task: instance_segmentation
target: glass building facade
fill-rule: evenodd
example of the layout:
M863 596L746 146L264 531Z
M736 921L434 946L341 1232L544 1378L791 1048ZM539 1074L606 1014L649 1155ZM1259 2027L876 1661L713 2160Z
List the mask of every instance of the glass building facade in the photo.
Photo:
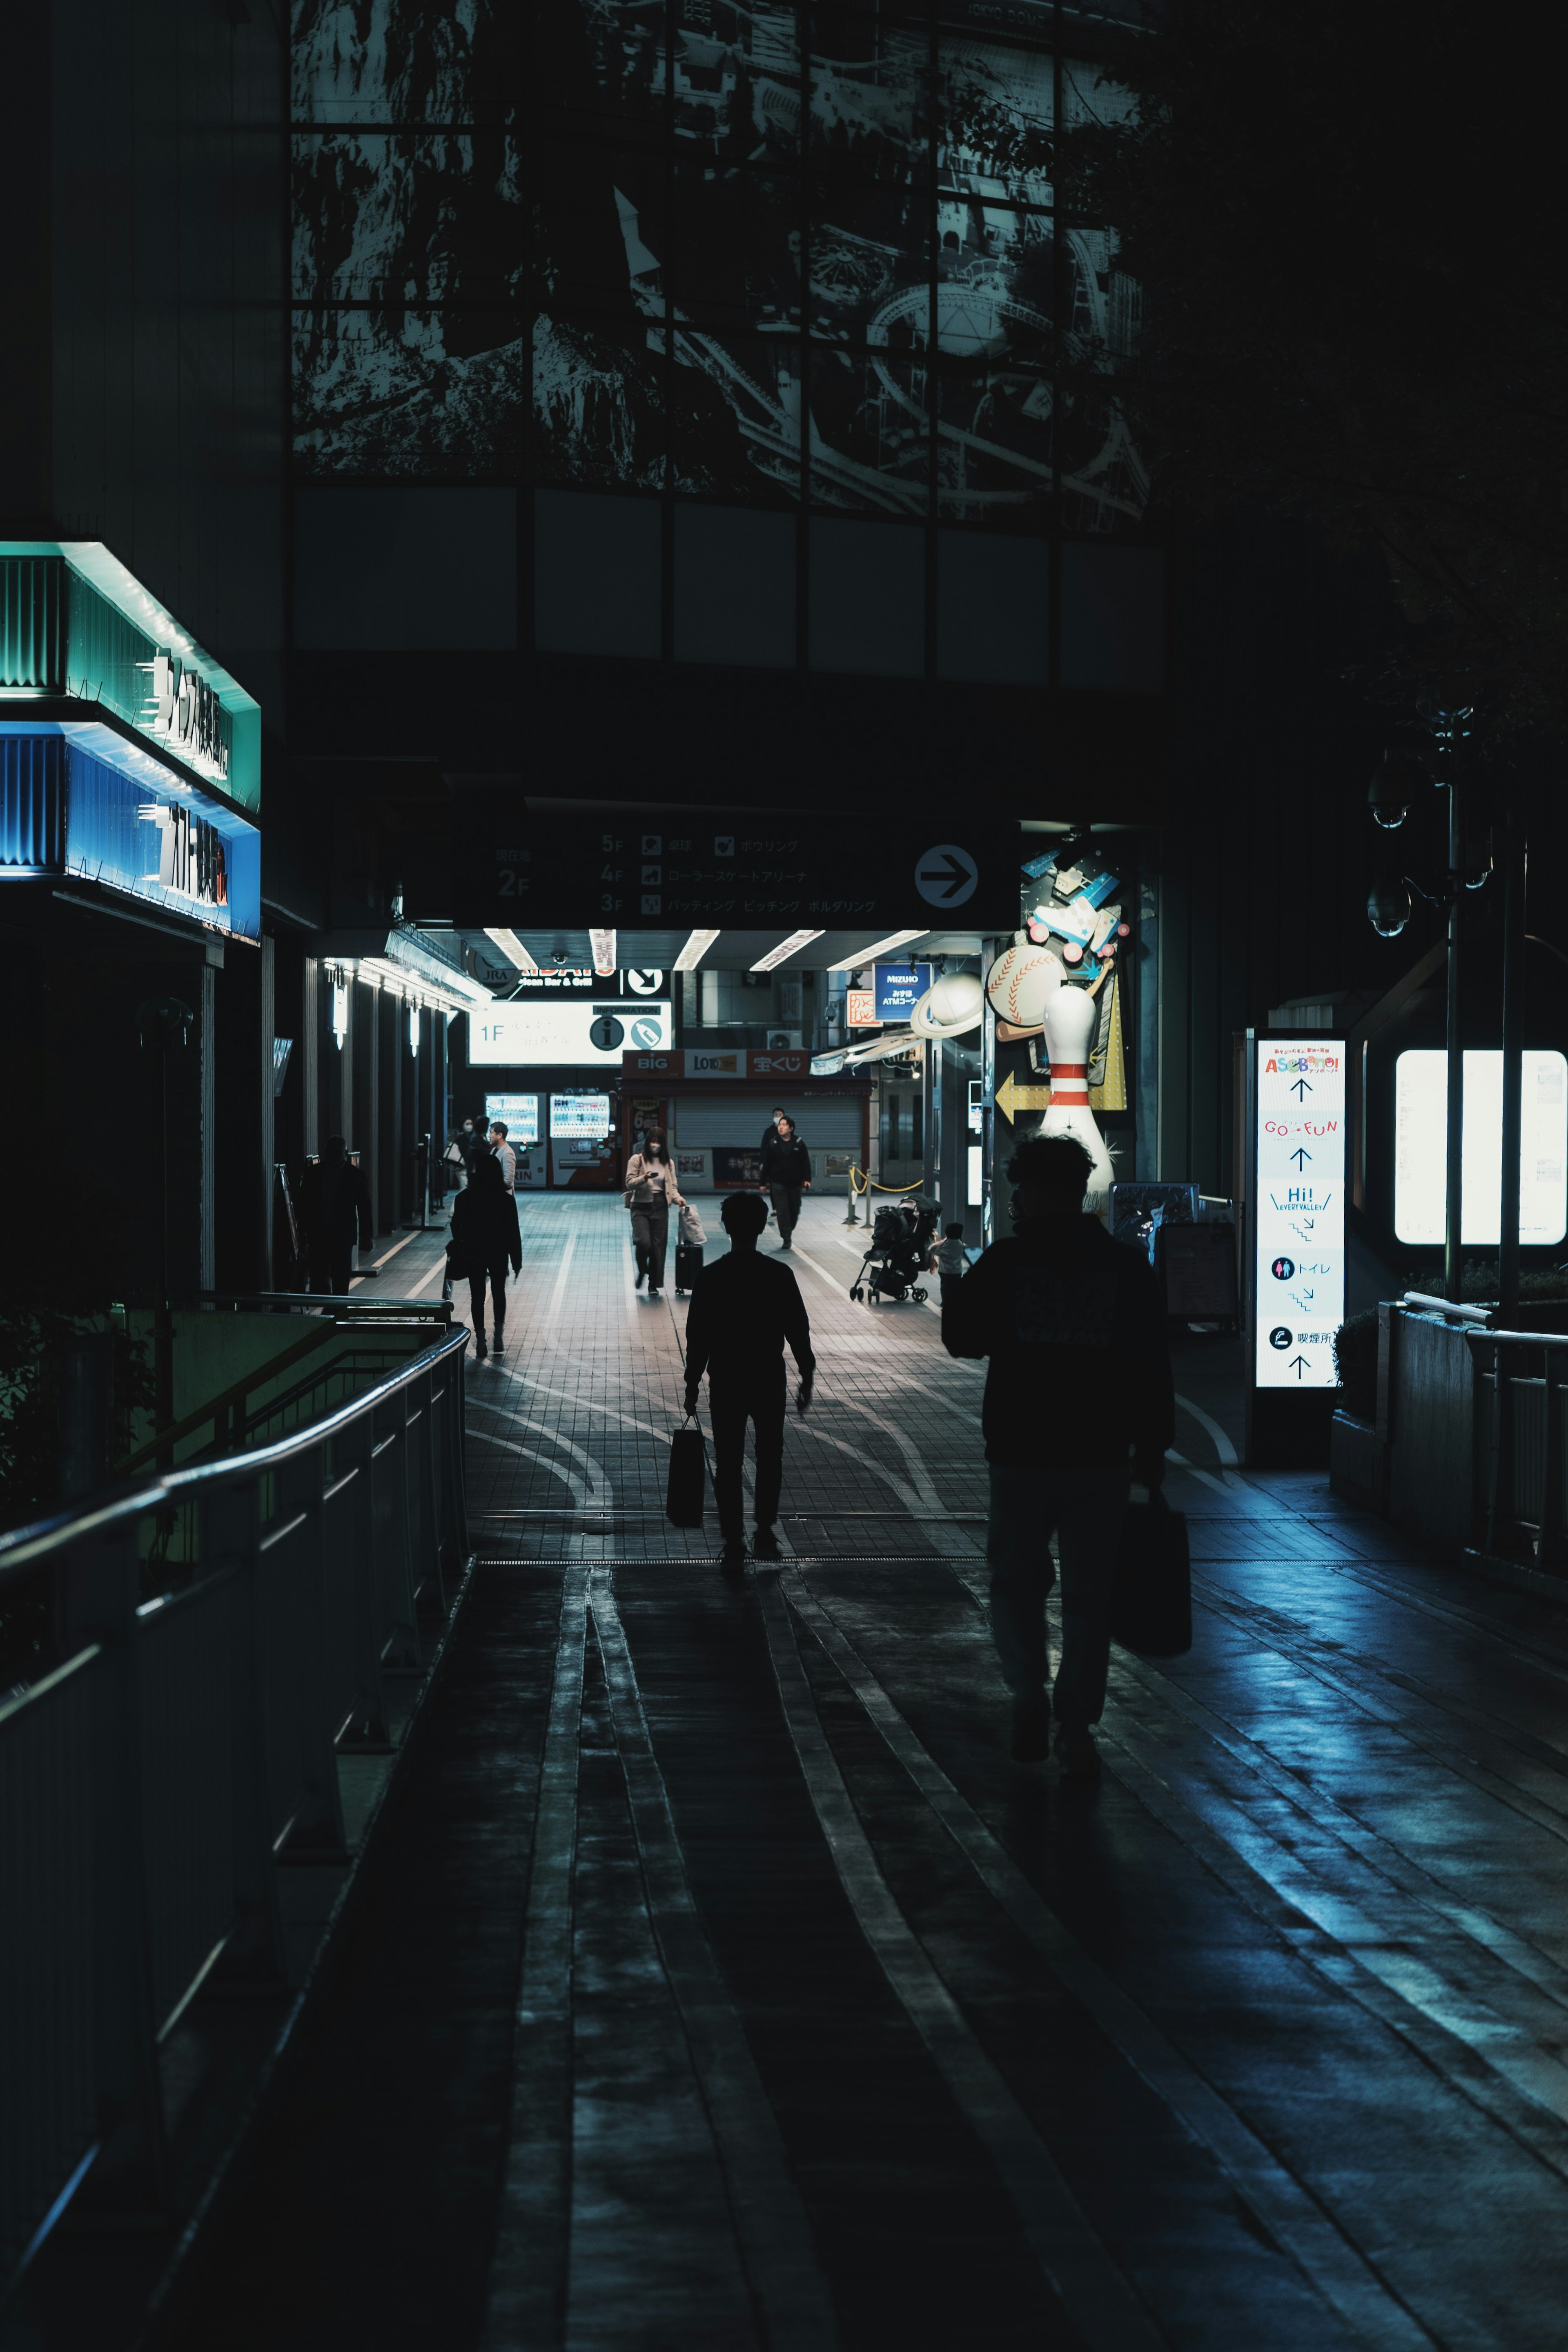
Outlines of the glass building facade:
M494 649L591 654L1149 691L1160 685L1161 567L1143 531L1148 479L1113 399L1116 364L1137 345L1139 291L1117 265L1113 229L1085 216L1059 174L1057 131L1122 104L1095 63L1095 19L1058 7L977 8L737 5L734 0L565 0L527 14L485 0L457 15L423 0L384 0L367 39L356 9L301 0L293 42L293 469L304 539L358 540L367 572L395 545L436 574L505 577L508 519L521 495L513 617L489 621ZM304 640L353 623L313 613L306 588ZM471 493L413 511L395 491Z

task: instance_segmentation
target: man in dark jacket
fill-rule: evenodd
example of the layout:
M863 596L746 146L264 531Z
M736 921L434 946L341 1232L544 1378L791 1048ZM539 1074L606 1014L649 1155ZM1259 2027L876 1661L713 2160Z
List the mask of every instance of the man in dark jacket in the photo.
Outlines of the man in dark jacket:
M780 1234L780 1249L791 1248L791 1235L799 1218L802 1192L810 1188L811 1168L809 1150L798 1138L793 1120L780 1112L773 1137L765 1144L761 1155L760 1177L770 1196Z
M357 1228L360 1248L369 1250L373 1244L373 1216L367 1178L357 1163L348 1160L344 1137L329 1136L319 1161L306 1164L301 1189L301 1217L307 1236L309 1287L312 1294L343 1297L349 1292Z
M751 1420L756 1440L756 1557L775 1559L780 1555L774 1528L780 1496L786 1388L783 1345L788 1339L800 1375L796 1406L802 1415L810 1404L815 1368L807 1312L793 1273L759 1255L757 1246L768 1213L760 1197L749 1192L727 1196L721 1213L731 1251L696 1276L686 1322L685 1406L695 1412L704 1370L709 1373L709 1402L716 1455L715 1487L724 1548L722 1564L727 1572L738 1572L746 1560L742 1475L746 1424Z
M1143 1254L1115 1241L1081 1207L1093 1163L1072 1136L1044 1136L1021 1142L1009 1162L1015 1235L988 1248L967 1275L945 1290L941 1330L951 1355L989 1358L982 1419L991 1488L988 1545L993 1633L1004 1675L1014 1696L1013 1759L1036 1761L1050 1753L1051 1702L1046 1692L1045 1600L1054 1580L1049 1541L1056 1532L1062 1576L1062 1656L1054 1685L1057 1752L1067 1773L1090 1780L1100 1769L1091 1730L1103 1712L1107 1672L1112 1572L1131 1481L1157 1487L1175 1426L1164 1296Z

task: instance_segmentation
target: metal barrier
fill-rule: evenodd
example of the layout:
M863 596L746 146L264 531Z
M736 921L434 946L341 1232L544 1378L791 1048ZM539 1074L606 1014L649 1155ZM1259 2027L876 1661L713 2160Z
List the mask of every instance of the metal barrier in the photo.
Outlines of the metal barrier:
M1475 1380L1474 1468L1478 1539L1488 1552L1524 1557L1540 1569L1559 1572L1568 1569L1568 1512L1565 1508L1564 1454L1568 1433L1568 1335L1469 1330L1464 1335L1473 1356Z
M171 2212L169 2163L157 2048L214 1966L246 1986L286 1983L276 1863L291 1851L346 1858L336 1758L339 1744L389 1742L388 1672L420 1664L416 1616L446 1612L467 1546L463 1497L463 1332L441 1339L319 1421L264 1447L104 1495L60 1517L0 1537L0 1588L44 1570L52 1580L55 1668L0 1707L0 2284L22 2263L86 2177L90 2201L122 2223ZM149 1568L177 1557L176 1583L143 1600Z

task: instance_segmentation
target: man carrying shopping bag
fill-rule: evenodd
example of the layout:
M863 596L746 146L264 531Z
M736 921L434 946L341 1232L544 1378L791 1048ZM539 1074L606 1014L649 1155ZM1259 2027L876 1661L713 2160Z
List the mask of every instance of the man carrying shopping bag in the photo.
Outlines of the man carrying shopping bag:
M1023 1763L1050 1754L1053 1698L1057 1752L1065 1775L1090 1781L1100 1770L1091 1727L1101 1718L1105 1695L1114 1564L1132 1482L1157 1490L1175 1423L1164 1295L1143 1254L1110 1238L1097 1218L1082 1213L1092 1162L1074 1137L1054 1134L1023 1140L1009 1160L1014 1236L994 1244L943 1298L942 1339L951 1355L989 1359L982 1416L991 1488L988 1548L993 1638L1013 1699L1012 1759ZM1055 1577L1048 1544L1056 1532L1062 1579L1062 1654L1052 1694L1048 1695L1044 1603Z

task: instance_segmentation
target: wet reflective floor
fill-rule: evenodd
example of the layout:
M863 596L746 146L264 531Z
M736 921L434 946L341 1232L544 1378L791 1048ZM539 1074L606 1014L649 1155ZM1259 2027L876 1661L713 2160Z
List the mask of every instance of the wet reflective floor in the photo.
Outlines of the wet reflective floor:
M943 1356L934 1307L855 1307L846 1295L860 1253L838 1202L810 1202L794 1258L821 1353L817 1408L786 1436L784 1563L721 1580L716 1534L671 1530L661 1511L669 1433L680 1420L682 1301L638 1298L618 1202L540 1195L524 1203L525 1259L501 1358L468 1368L472 1576L353 1895L266 2113L205 2225L155 2342L183 2347L536 2347L601 2352L818 2347L1547 2347L1568 2330L1568 1614L1425 1556L1312 1476L1242 1474L1213 1360L1184 1357L1172 1500L1189 1514L1197 1633L1191 1655L1157 1668L1114 1652L1097 1790L1008 1760L1005 1704L985 1622L979 1372Z

